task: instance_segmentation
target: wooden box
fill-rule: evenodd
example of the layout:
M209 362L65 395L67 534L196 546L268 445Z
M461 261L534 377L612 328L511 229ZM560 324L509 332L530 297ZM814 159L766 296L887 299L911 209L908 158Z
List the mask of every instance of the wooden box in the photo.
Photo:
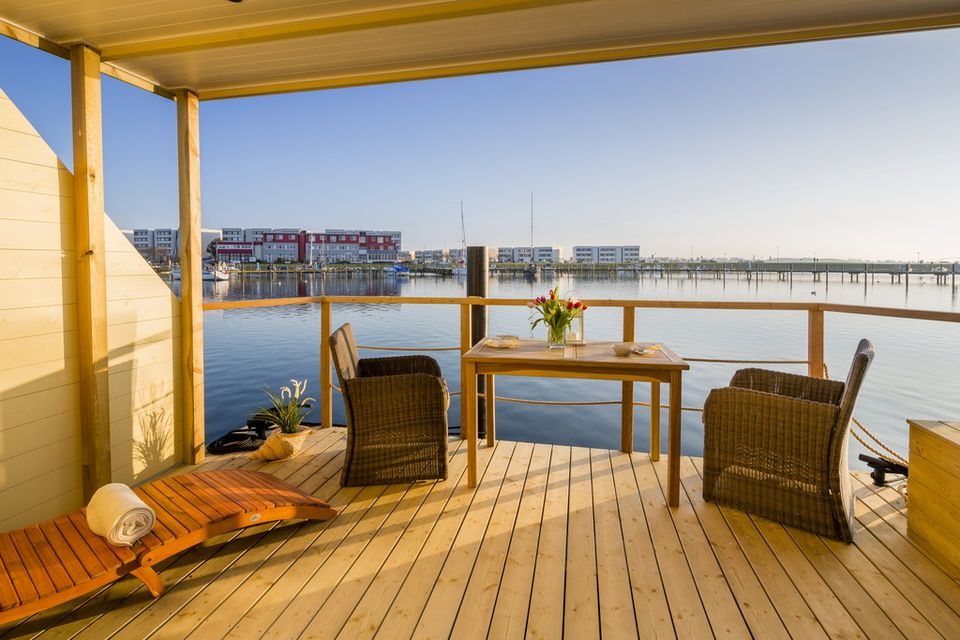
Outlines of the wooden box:
M909 489L907 515L909 536L918 540L952 566L946 567L955 577L960 576L960 421L910 421Z

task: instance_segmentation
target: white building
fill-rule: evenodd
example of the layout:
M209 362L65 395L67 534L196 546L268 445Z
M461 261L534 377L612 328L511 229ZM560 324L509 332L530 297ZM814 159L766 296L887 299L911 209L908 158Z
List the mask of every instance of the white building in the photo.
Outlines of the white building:
M416 262L426 264L431 263L435 263L437 264L447 262L449 254L447 249L432 249L430 250L416 250L414 254L414 258Z
M512 263L527 263L531 262L544 263L558 263L562 261L563 255L562 247L543 246L533 247L526 246L524 247L500 247L497 252L497 258L498 262Z
M573 260L578 263L601 264L615 264L640 262L640 247L636 245L618 246L610 245L608 246L574 246L573 251Z

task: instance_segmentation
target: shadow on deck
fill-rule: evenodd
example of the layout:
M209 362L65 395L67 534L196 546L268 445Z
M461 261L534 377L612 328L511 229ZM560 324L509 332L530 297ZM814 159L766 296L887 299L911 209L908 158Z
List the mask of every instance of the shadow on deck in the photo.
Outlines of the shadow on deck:
M681 507L672 511L665 506L666 461L652 463L646 454L503 441L479 453L480 484L475 491L466 488L466 447L451 439L450 481L344 489L338 485L346 432L335 428L312 435L309 447L294 459L265 464L227 456L210 460L196 468L240 467L268 471L330 502L341 514L331 521L253 527L194 548L159 568L169 592L154 601L136 579L125 579L95 594L0 630L1 638L365 638L528 637L545 638L712 637L806 638L825 637L960 637L960 585L906 537L905 505L896 491L871 487L865 474L855 474L857 527L854 545L846 545L702 502L700 459L683 457Z

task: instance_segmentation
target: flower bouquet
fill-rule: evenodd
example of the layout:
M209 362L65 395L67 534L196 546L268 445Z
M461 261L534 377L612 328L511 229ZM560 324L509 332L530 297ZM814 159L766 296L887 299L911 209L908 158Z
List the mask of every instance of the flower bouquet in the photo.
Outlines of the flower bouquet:
M531 329L536 328L542 322L547 330L547 342L549 348L563 348L567 340L567 332L576 319L582 320L582 314L588 307L575 298L571 297L562 300L559 296L559 287L550 290L547 297L539 296L534 301L529 302L527 306L535 311L531 316ZM576 339L582 341L582 326L581 331L577 332Z

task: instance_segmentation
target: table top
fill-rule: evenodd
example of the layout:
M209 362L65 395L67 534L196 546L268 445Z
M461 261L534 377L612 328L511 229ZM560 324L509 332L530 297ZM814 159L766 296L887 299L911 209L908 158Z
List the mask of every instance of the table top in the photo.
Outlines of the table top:
M586 366L601 366L606 369L622 369L627 372L642 369L687 370L690 365L662 343L638 342L634 344L643 347L656 347L652 353L618 356L613 352L612 345L622 343L611 341L590 341L582 345L569 345L562 349L548 349L544 340L524 339L514 348L502 348L490 346L485 338L462 356L464 360L477 363L513 364L522 365L549 365L553 367L563 367L580 368Z

